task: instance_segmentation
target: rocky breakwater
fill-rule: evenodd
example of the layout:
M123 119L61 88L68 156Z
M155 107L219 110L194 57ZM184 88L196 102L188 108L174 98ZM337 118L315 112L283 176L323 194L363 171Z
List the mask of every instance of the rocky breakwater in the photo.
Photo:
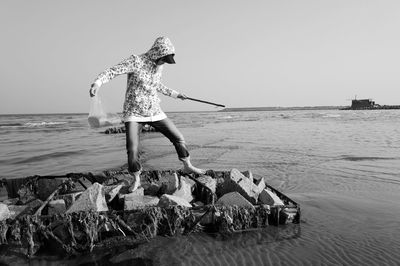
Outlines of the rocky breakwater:
M121 126L119 127L111 127L105 130L104 133L107 134L119 134L127 132L125 126ZM142 133L155 132L156 132L156 129L153 127L146 124L147 125L142 126L141 131Z
M296 203L267 184L263 178L255 178L250 171L242 172L235 169L228 171L207 171L206 175L189 175L176 171L144 171L141 176L142 186L132 192L128 191L131 178L126 169L118 169L103 172L97 175L89 174L73 174L65 177L52 179L36 177L20 188L18 198L9 199L0 203L0 244L21 253L31 256L41 249L59 253L73 254L91 251L95 248L128 241L144 241L157 235L170 236L181 234L188 234L195 231L234 232L252 228L299 222L300 210ZM77 191L77 185L85 189Z

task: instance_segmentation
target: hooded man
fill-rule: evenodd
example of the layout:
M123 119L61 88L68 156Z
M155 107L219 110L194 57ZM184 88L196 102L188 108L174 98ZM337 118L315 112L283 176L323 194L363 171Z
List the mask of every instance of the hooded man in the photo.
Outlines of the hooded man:
M167 87L161 83L161 76L164 63L175 64L174 56L175 52L174 47L169 39L165 37L159 37L155 41L150 50L143 54L139 55L132 55L118 64L104 71L98 75L90 90L90 96L94 97L102 85L108 82L115 77L122 74L127 74L127 86L123 108L123 119L126 129L126 145L128 157L128 169L134 180L131 185L130 191L136 190L140 184L140 174L142 169L139 160L138 152L139 136L142 126L145 124L152 126L170 140L175 147L179 160L183 162L183 172L190 173L202 174L206 171L197 168L192 165L190 161L190 156L183 137L172 121L168 119L165 113L161 110L158 92L174 98L187 99L185 95L178 92Z

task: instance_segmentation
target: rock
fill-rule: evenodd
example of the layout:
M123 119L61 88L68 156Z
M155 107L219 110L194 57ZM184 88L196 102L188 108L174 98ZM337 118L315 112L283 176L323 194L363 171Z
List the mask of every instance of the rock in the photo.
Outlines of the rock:
M135 191L131 192L129 192L129 186L124 186L124 187L120 189L120 191L118 195L119 199L124 199L124 200L128 199L128 201L130 197L140 196L144 196L144 188L142 187L137 188Z
M45 200L49 197L48 196L52 194L63 182L67 180L67 178L42 178L38 180L38 191L37 193L39 198L44 201Z
M193 206L186 200L176 196L165 194L164 193L161 197L157 206L163 208L167 208L173 206L178 206L189 207L189 208Z
M142 184L142 186L144 189L144 194L146 195L157 196L160 190L161 186L159 184L152 182L150 183Z
M118 194L123 186L124 185L120 184L118 185L108 186L104 186L105 193L105 197L107 202L111 202Z
M272 206L283 206L284 204L284 203L275 193L268 189L264 189L260 194L258 199L260 204L264 204Z
M232 169L229 176L224 178L224 183L222 184L221 193L222 195L231 192L238 192L249 201L253 204L256 204L259 196L266 184L263 182L258 185L254 184L253 181L248 178L241 173L236 169Z
M131 210L155 206L159 203L159 198L157 197L145 195L133 195L135 196L125 197L124 204L124 210Z
M3 203L0 203L0 221L2 221L7 219L11 217L11 213L7 205Z
M165 174L161 176L160 180L163 191L166 194L171 194L177 190L179 186L179 179L176 173L165 173Z
M13 219L20 215L20 214L24 214L26 212L24 211L28 209L28 206L24 205L9 205L8 208L10 212L10 218Z
M215 193L216 191L217 180L209 176L205 175L203 176L199 176L196 180L203 185L211 190L212 193Z
M23 186L19 188L17 193L18 193L19 200L18 203L23 205L24 204L33 200L36 199L36 195L35 194L30 188L31 187Z
M262 193L262 191L266 186L265 182L264 177L260 177L262 178L256 179L254 177L253 182L258 188L260 192L261 191Z
M132 176L129 174L128 170L124 170L117 173L113 174L113 178L114 178L118 180L126 186L130 184L134 180Z
M79 197L82 193L83 192L75 192L77 193L72 193L59 195L54 197L54 200L61 199L63 199L65 203L66 209L68 209Z
M20 200L17 198L13 198L11 199L7 199L2 202L4 204L9 205L13 205L18 204L16 203Z
M200 201L197 201L193 203L193 206L196 207L201 207L205 205L204 203Z
M250 208L254 209L255 207L239 193L237 192L231 192L222 196L216 203L217 205L230 206L234 206Z
M254 182L254 179L251 171L247 170L248 171L244 171L243 174L245 176L250 180L253 182Z
M10 211L11 215L10 219L11 218L14 219L15 217L25 215L31 215L35 213L35 212L43 203L44 202L39 199L35 199L23 205L9 205L8 207Z
M184 199L188 202L190 202L194 199L192 194L194 185L195 185L195 182L190 179L186 177L181 176L180 184L179 188L171 195L176 196Z
M108 211L108 208L105 199L104 187L100 184L98 183L94 183L94 184L84 191L81 195L72 205L67 211L67 213L70 213L82 211L89 211L91 210L99 212L102 211Z
M48 206L48 215L51 215L65 213L66 211L66 205L64 200L63 199L59 199L57 200L53 200L49 202L47 206Z
M34 199L36 200L31 201L26 204L29 209L29 213L32 214L43 204L43 201L39 199Z

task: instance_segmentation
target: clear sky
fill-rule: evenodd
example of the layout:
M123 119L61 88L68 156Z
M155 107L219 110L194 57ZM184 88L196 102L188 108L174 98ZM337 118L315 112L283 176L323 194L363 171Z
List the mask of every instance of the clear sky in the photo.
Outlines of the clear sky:
M167 0L126 1L94 0L0 0L0 74L0 114L17 113L44 113L89 112L89 86L100 72L132 54L140 54L148 50L157 36L168 36L175 45L177 64L164 66L163 79L164 84L189 96L224 104L229 107L345 105L350 105L350 98L371 98L381 104L400 104L400 1L337 0L261 0L257 1L223 0ZM100 95L106 103L109 111L121 111L125 91L126 77L121 75L101 88ZM164 111L214 110L213 107L198 103L171 99L161 96Z

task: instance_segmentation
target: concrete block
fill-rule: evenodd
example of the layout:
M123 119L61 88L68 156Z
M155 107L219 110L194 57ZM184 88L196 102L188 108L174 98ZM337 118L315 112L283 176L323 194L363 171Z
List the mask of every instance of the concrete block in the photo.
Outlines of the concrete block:
M180 184L179 188L175 190L175 191L172 195L182 198L189 202L190 202L194 199L192 194L194 185L196 183L189 178L181 176Z
M66 212L66 205L64 200L63 199L59 199L57 200L53 200L49 202L47 206L48 206L48 215L61 214Z
M89 211L91 210L100 212L101 211L108 211L108 208L105 200L105 196L104 189L102 185L98 183L94 183L93 185L84 191L81 195L72 205L67 211L67 213L77 212L82 211Z
M157 197L145 195L136 195L134 196L126 197L124 201L124 210L131 210L143 208L157 206L159 202L159 198Z
M139 196L144 196L144 188L142 187L137 188L135 191L131 192L129 192L129 186L127 186L120 189L120 193L118 194L119 198L120 199L124 199L124 200L128 199L129 201L129 198Z
M9 205L8 208L10 212L10 219L13 219L21 214L26 212L29 207L25 205Z
M264 189L260 194L258 199L260 204L264 204L272 206L283 206L284 204L284 203L275 193L268 189Z
M63 199L65 203L65 205L67 209L79 198L82 193L83 192L74 192L76 193L63 194L55 196L54 199L55 200L59 199Z
M203 175L205 176L199 176L196 180L206 187L208 188L214 193L216 192L217 180L209 176Z
M11 213L7 205L3 203L0 203L0 221L2 221L7 219L11 217Z
M156 196L158 195L160 188L161 190L161 185L153 182L149 183L141 184L144 189L144 194L147 195Z
M256 204L260 193L261 193L266 184L260 184L259 186L253 183L253 181L248 178L241 173L236 169L232 169L229 176L225 178L224 182L222 185L222 195L231 192L238 192L249 201L253 204Z
M63 182L67 180L67 178L42 178L38 180L38 197L43 201L47 199L50 194L52 194Z
M19 198L12 198L10 199L6 199L1 203L8 205L15 205L19 200Z
M124 185L120 184L118 185L108 186L104 186L105 196L107 202L111 202L118 194L123 186Z
M253 204L252 204L241 195L240 193L236 192L231 192L222 196L216 203L217 205L230 206L236 206L250 208L254 209L255 208Z
M248 171L244 171L243 174L245 176L250 180L253 182L254 182L254 180L253 175L251 171L247 170Z
M162 208L166 208L174 206L192 207L192 205L186 200L176 196L165 194L164 193L161 197L159 202L157 206Z
M171 194L177 190L179 186L179 179L176 173L164 173L166 174L162 175L159 181L161 182L161 185L164 191L164 193L169 194Z
M265 182L264 177L260 177L262 178L256 179L254 177L253 182L257 187L260 192L261 190L260 194L263 191L266 186Z

